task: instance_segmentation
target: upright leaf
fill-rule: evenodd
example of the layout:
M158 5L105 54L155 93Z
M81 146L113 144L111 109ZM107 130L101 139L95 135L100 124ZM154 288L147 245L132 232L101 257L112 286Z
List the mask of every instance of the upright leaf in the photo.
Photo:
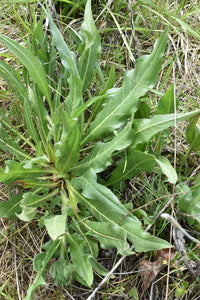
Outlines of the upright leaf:
M30 100L28 97L24 99L24 116L27 128L29 133L35 144L36 146L40 141L40 139L37 132L35 125L33 121L32 112L32 106L30 104Z
M79 52L81 52L81 55L79 61L78 68L80 76L83 82L83 87L82 92L84 92L86 88L87 88L91 81L94 73L94 68L100 56L101 50L101 46L100 37L95 25L95 23L92 16L91 5L91 0L87 0L86 6L85 9L84 20L81 27L80 34L83 40L83 42L79 48Z
M175 102L174 99L174 85L171 85L169 88L161 98L159 102L158 101L158 106L156 112L152 115L168 114L173 113L177 110L174 107ZM176 106L178 106L178 100L176 100Z
M56 47L58 50L60 55L61 61L64 67L65 67L67 78L69 78L71 70L74 75L79 76L77 68L76 63L75 53L69 49L67 45L64 40L63 36L59 30L54 23L52 18L50 14L43 8L44 9L46 13L48 18L52 36L55 42Z
M45 275L44 274L48 263L60 245L60 240L57 240L50 244L50 245L45 254L45 256L43 256L42 265L36 277L30 287L28 288L26 298L25 296L24 300L32 300L34 296L34 294L37 288L41 286L46 284L45 279L44 280Z
M165 31L157 42L156 46L151 55L141 56L135 63L135 69L127 72L124 77L122 86L123 87L111 90L107 90L110 94L112 90L112 95L108 96L105 101L102 111L98 114L96 118L93 122L83 138L82 144L84 144L91 140L102 136L111 132L117 128L119 128L126 123L128 118L137 110L138 99L147 91L155 85L161 66L163 53L165 48L167 35L167 31Z
M55 154L57 158L56 165L56 166L62 174L63 173L67 172L70 168L71 167L78 161L80 153L79 154L80 146L80 131L77 124L77 121L70 118L67 113L62 113L60 119L61 120L62 120L63 127L62 134L60 140L60 141L55 144L56 153Z
M46 78L45 72L42 65L40 64L39 60L35 57L33 55L29 50L22 46L17 42L1 34L0 35L0 40L2 40L8 48L20 61L26 68L28 71L32 79L38 86L42 92L45 96L51 108L51 99L50 92Z
M22 82L21 81L20 74L11 66L2 61L0 61L0 76L6 81L10 88L15 94L19 100L23 103L25 98L27 97L27 93L25 88Z
M75 273L76 273L83 283L90 287L93 282L93 273L92 266L90 262L90 256L85 249L86 245L85 241L82 237L77 234L68 234L67 236L70 246L70 254L73 264L73 268Z
M157 162L161 169L164 174L168 177L168 181L173 184L175 184L177 181L177 175L175 170L172 166L168 159L166 158L168 157L163 157L159 156L161 157L155 158L156 163Z
M82 81L79 74L76 64L76 57L74 52L70 50L65 42L63 37L61 33L54 23L51 16L47 11L46 13L48 17L52 36L55 42L55 44L59 52L60 57L63 65L66 71L67 80L69 85L70 91L65 101L65 105L69 114L72 115L74 111L77 107L82 101Z

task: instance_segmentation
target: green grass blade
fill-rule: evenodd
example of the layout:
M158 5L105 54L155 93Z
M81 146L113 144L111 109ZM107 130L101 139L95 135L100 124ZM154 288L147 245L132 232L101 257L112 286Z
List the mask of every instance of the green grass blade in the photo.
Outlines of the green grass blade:
M27 97L26 89L25 88L21 81L20 74L11 66L7 64L2 61L0 61L0 76L6 81L10 88L15 94L19 100L23 103L25 98Z

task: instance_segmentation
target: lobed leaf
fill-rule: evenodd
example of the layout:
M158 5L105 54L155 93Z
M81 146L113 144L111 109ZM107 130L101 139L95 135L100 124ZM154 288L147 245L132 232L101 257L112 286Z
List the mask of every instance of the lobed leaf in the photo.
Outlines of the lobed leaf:
M86 245L85 240L79 235L75 233L76 234L69 234L69 232L67 236L70 246L70 254L73 264L73 269L76 274L77 272L78 277L82 283L86 284L86 286L90 286L93 282L93 273L92 266L90 262L90 259L91 255L87 253L85 249Z
M167 35L167 31L165 31L159 39L154 50L151 55L142 56L137 60L135 62L135 69L127 72L124 77L122 87L117 89L107 90L110 94L112 90L112 95L108 96L105 101L104 105L102 109L86 132L84 138L83 136L82 144L105 135L122 126L126 123L129 117L137 110L138 100L143 94L155 85L161 66L163 53L165 48Z
M133 243L136 251L146 251L158 249L166 248L170 247L170 244L156 237L151 236L142 229L140 221L129 213L116 197L109 189L102 185L96 182L97 177L94 171L91 169L80 177L72 179L72 186L69 187L72 193L74 193L79 200L96 218L98 222L104 222L109 223L114 226L120 226L128 240Z
M46 269L48 263L60 245L60 241L58 240L57 240L53 242L47 250L44 257L43 255L41 265L42 265L36 277L30 287L28 288L26 298L25 296L24 300L32 300L34 296L34 294L37 288L41 286L46 284L45 280L44 279L44 273Z
M86 221L82 223L88 231L86 234L94 237L98 239L100 243L102 248L107 249L116 248L120 254L125 255L129 255L133 253L130 251L130 247L127 241L127 237L124 233L124 230L119 226L104 222L97 222L86 220Z

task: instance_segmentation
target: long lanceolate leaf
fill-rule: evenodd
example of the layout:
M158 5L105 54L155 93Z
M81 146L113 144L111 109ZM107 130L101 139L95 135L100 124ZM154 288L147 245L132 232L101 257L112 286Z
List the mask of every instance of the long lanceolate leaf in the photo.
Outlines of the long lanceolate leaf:
M20 61L26 68L28 71L32 79L38 86L46 98L49 104L49 105L51 109L51 99L50 92L46 78L45 72L44 69L38 59L35 57L33 55L29 50L25 48L15 41L1 34L0 35L0 40L2 40L8 48Z
M176 120L176 123L180 122L196 115L200 113L199 109L194 111L186 113L180 113L176 115L174 114L156 115L154 116L150 119L138 119L134 121L134 131L135 137L133 145L134 146L138 145L136 144L147 142L154 136L159 132L171 126L174 126Z
M70 246L70 253L73 264L73 268L76 273L77 273L79 278L81 278L83 283L89 286L92 284L93 280L93 273L92 266L90 262L90 259L91 255L87 253L85 253L86 243L84 239L78 235L76 234L70 235L72 234L68 234L67 236Z
M128 241L129 240L133 243L136 251L146 251L170 247L169 243L166 242L158 238L151 236L142 229L140 221L135 217L130 215L123 205L119 201L113 193L103 185L97 183L95 173L92 169L82 176L78 178L72 180L72 186L69 184L70 191L82 204L86 206L99 222L104 222L109 223L116 227L120 226L120 230L122 230ZM114 242L112 247L115 247Z
M118 150L119 151L120 151L127 148L132 142L134 137L132 133L132 121L130 121L121 132L116 135L111 141L106 143L102 143L100 142L96 144L94 148L88 156L73 167L71 169L72 172L79 176L84 174L85 172L91 168L97 173L98 173L106 169L106 167L110 165L112 163L112 159L111 157L113 152Z
M66 107L69 114L72 115L72 114L77 107L82 101L82 81L79 74L76 64L76 60L75 53L69 49L63 38L62 34L61 33L56 26L53 21L52 18L48 12L46 12L48 17L52 36L54 40L60 56L61 61L66 71L66 75L67 77L70 90L69 94L65 102Z
M86 88L87 88L91 81L94 73L94 68L100 56L101 50L101 46L100 37L95 25L95 23L92 16L91 5L91 0L87 1L85 9L84 20L81 27L80 34L81 35L83 40L83 44L80 47L81 51L81 54L78 66L79 73L81 78L83 82L83 92L84 92Z
M16 181L24 181L27 179L34 179L46 173L47 173L47 171L37 166L32 166L31 168L27 168L25 162L18 163L14 161L9 161L6 161L6 168L4 173L0 173L0 182L5 182L3 183L9 184Z
M120 127L125 123L132 113L136 111L137 107L138 100L149 88L153 88L157 80L157 77L161 67L162 59L166 43L167 31L165 31L162 35L158 41L156 46L151 55L147 55L140 58L135 62L135 69L126 73L123 82L122 87L117 89L113 89L113 94L107 97L105 104L101 112L97 116L85 134L81 143L84 144L91 140L102 136ZM107 91L110 93L112 90Z
M66 43L65 42L63 37L61 33L54 23L50 14L43 8L45 11L49 20L49 24L51 31L51 33L55 42L56 48L58 49L60 56L61 61L64 67L65 67L67 78L71 77L70 76L70 72L72 71L78 78L79 76L76 64L75 53L69 49Z

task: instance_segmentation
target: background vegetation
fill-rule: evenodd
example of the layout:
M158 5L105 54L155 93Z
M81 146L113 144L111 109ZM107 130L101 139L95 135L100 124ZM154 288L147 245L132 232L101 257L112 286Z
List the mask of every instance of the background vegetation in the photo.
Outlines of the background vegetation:
M135 58L152 53L155 43L168 26L167 44L161 70L156 86L141 98L139 116L144 118L162 108L157 105L161 99L175 94L178 113L183 113L199 109L199 48L200 42L199 21L200 1L92 1L92 10L95 23L101 38L102 52L92 86L84 94L91 97L102 92L102 86L109 82L110 86L120 87L125 72L134 68ZM173 243L171 226L159 216L162 211L174 214L181 225L198 238L199 224L199 177L199 133L198 116L187 122L182 122L176 127L165 130L148 144L148 151L167 157L176 170L178 181L176 185L167 181L166 176L158 170L154 173L143 172L129 180L125 180L111 189L126 207L139 218L145 228L153 235ZM188 240L181 240L183 249L176 247L171 250L171 258L164 252L140 252L124 258L115 273L97 293L94 299L164 299L167 294L168 299L198 299L199 289L199 250L196 244ZM25 223L18 219L12 220L1 218L1 269L0 277L1 283L0 294L2 299L23 299L36 274L32 269L32 261L47 238L46 230L36 226L36 219ZM0 5L2 16L0 26L0 33L11 38L28 49L32 49L32 32L36 15L38 20L43 11L36 1L2 1ZM83 20L85 1L55 1L56 14L52 11L52 17L64 36L70 49L77 50L74 40L78 42L78 33ZM9 123L23 135L24 144L16 137L15 143L19 143L20 148L27 151L32 155L35 149L31 148L28 132L24 132L23 120L20 118L23 107L10 86L1 77L0 82L0 102L2 112L9 112ZM73 280L69 287L57 287L47 271L47 285L38 289L34 299L87 299L101 280L96 275L92 289L88 288ZM121 257L114 248L108 250L100 249L98 260L106 269L111 269ZM1 41L1 60L12 66L21 74L22 67L18 59L9 51ZM11 196L17 195L22 191L19 185L2 185L0 197L2 202L9 200ZM13 160L13 155L8 151L1 151L1 172L3 174L6 160ZM102 182L106 182L109 170L100 174ZM157 276L152 286L153 272ZM9 136L13 134L12 130L7 130ZM150 273L141 272L149 268ZM1 114L1 127L4 120ZM23 74L24 78L28 78L27 74ZM159 263L160 258L165 265Z

